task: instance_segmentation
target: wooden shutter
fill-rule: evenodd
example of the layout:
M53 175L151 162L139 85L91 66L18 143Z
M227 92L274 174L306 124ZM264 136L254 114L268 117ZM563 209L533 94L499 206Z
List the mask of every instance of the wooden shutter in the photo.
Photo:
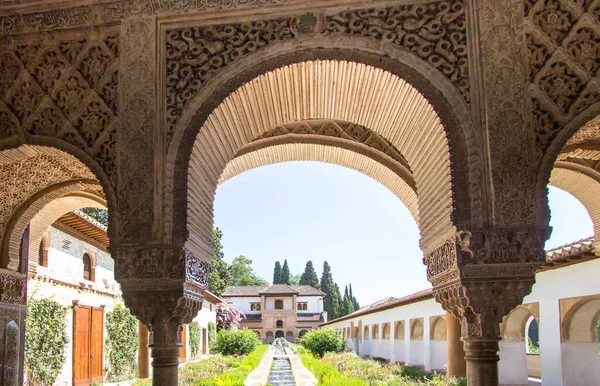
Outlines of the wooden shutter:
M180 362L185 362L186 360L186 347L187 349L186 340L186 333L187 325L182 325L181 337L182 343L182 347L180 348L179 361Z
M74 322L74 333L73 356L73 385L90 385L90 331L91 315L92 311L90 307L80 306L76 308Z
M94 308L93 307L92 312L90 343L91 351L90 355L91 369L91 382L103 381L103 343L104 309Z

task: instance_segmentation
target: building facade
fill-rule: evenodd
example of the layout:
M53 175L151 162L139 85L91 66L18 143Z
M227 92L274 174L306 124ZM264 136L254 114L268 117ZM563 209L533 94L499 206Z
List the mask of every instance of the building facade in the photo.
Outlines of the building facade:
M253 0L178 1L168 0L58 1L0 0L0 282L0 325L17 325L23 335L26 270L20 263L19 242L32 217L46 208L67 213L51 205L58 200L91 201L110 210L110 247L122 293L134 314L154 330L154 384L176 386L180 326L190 322L202 306L212 255L213 203L218 184L245 171L271 163L300 160L329 162L357 170L384 184L407 206L419 228L419 241L436 301L461 321L470 386L497 386L499 323L530 293L538 268L545 263L544 244L549 236L548 184L564 189L583 202L600 233L600 149L600 79L597 42L600 31L598 0ZM3 374L5 386L22 382L22 351L16 341L3 342L8 361L19 368L17 375Z
M104 378L104 370L108 365L104 344L107 335L105 322L106 314L112 311L117 304L123 304L120 288L114 277L114 263L107 249L108 243L105 227L81 212L77 211L64 214L45 231L38 246L30 248L29 264L32 268L27 285L28 299L49 298L71 309L67 314L67 333L66 362L55 385L88 385L94 382L101 382Z
M266 287L262 286L235 286L227 288L222 296L224 301L241 311L245 316L242 322L243 327L250 329L256 332L264 342L271 343L276 337L284 337L291 342L295 342L298 338L327 320L327 314L323 308L324 293L310 286L304 285L290 285L277 284Z
M600 316L600 281L596 278L600 268L600 260L596 257L592 237L548 251L546 264L538 271L532 291L519 306L505 317L500 325L499 380L501 385L530 385L528 378L539 378L543 386L586 386L598 384L600 377L600 351L598 331ZM347 316L330 321L323 325L336 329L345 339L347 348L363 356L384 358L390 361L420 366L427 370L446 371L450 360L463 357L462 353L456 354L456 350L462 351L462 345L459 339L460 326L452 315L446 313L435 300L431 289L402 298L389 298L365 307ZM538 341L539 350L531 350L528 340ZM464 376L465 362L460 375Z

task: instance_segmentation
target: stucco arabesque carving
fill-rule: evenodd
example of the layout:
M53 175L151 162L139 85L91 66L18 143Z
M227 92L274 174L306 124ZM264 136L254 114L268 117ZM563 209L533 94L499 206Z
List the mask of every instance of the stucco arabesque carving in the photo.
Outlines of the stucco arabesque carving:
M115 1L92 4L74 1L72 6L61 8L54 7L46 11L40 11L28 12L24 10L14 14L0 17L0 34L4 35L49 30L69 28L93 25L100 25L119 21L126 18L138 16L150 16L195 13L212 10L225 10L254 7L290 2L291 0L191 0L184 1L176 0L117 0Z
M347 11L327 16L310 13L294 17L287 17L274 20L254 21L245 23L175 29L167 31L166 41L167 71L167 103L168 139L172 136L182 111L199 89L220 70L233 62L276 42L289 40L302 33L329 35L341 34L368 37L384 41L410 51L436 68L453 83L464 100L469 104L469 84L467 70L467 59L465 7L462 1L454 2L439 2L375 9Z
M559 0L538 1L534 3L524 0L525 19L524 28L527 45L529 78L537 147L538 162L542 160L542 156L551 146L558 134L567 123L593 105L600 102L600 21L600 3L591 1ZM552 164L542 166L551 169Z
M154 163L155 145L154 141L156 124L155 105L156 92L155 88L156 60L155 54L156 32L154 20L149 18L122 21L121 27L121 41L122 53L119 65L119 102L122 112L117 135L118 139L118 177L119 185L117 194L120 199L120 213L124 213L119 220L120 227L119 240L126 242L151 240L154 209L154 190L155 176Z
M494 339L499 336L499 324L507 313L522 302L523 297L529 293L535 280L535 271L546 260L543 246L549 232L548 228L528 228L522 227L510 229L505 228L480 231L460 231L424 258L427 269L428 280L434 285L434 297L448 311L461 320L465 337L485 337Z
M0 302L12 304L24 304L25 300L26 276L13 271L4 270L0 270Z
M173 339L179 325L190 322L202 306L203 300L203 294L208 285L208 275L210 271L210 263L193 254L189 249L170 245L130 245L110 247L111 253L115 261L115 275L121 286L125 303L142 322L149 326L158 342L163 339Z
M36 41L5 38L0 43L0 122L3 128L0 134L0 139L26 134L59 139L82 150L91 155L104 171L114 186L116 128L117 112L117 88L119 49L119 37L114 32L90 29L86 36L64 41L57 35L42 33Z

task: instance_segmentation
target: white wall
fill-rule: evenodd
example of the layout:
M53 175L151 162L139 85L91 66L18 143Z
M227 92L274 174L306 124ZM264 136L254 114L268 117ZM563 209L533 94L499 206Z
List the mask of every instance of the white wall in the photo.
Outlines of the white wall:
M588 343L582 343L566 342L562 344L562 358L564 385L569 386L596 385L600 385L600 358L598 342Z
M393 343L379 345L379 339L374 346L371 340L361 343L358 354L366 356L376 356L399 362L416 365L422 365L429 369L433 366L431 355L432 348L442 350L442 345L430 346L429 337L429 317L445 315L445 312L433 298L419 302L408 304L404 306L362 316L333 323L328 326L335 329L349 327L351 321L356 327L361 319L363 327L369 325L369 333L372 334L372 324L390 323L390 339ZM410 342L410 319L423 317L425 330L423 339L415 342ZM405 340L394 340L392 331L395 326L394 321L404 321L405 331ZM447 355L445 345L442 352L436 355L437 365ZM375 347L376 355L371 350ZM380 335L383 330L380 324Z
M233 297L223 298L227 303L231 302L231 305L245 314L258 314L262 311L250 311L250 303L261 303L261 297L259 296L257 297Z
M518 385L520 386L529 384L528 377L527 361L526 346L525 341L518 341L514 342L504 341L499 342L500 350L500 360L498 365L499 381L501 385Z
M283 296L279 297L267 297L265 298L266 310L274 310L275 308L274 304L276 300L283 300L284 305L283 303L284 308L282 309L288 310L293 309L293 297L289 296Z
M304 302L308 303L307 306L307 311L297 311L300 313L306 312L307 313L316 313L321 312L324 310L322 308L323 304L322 297L320 296L298 296L297 299L297 303Z

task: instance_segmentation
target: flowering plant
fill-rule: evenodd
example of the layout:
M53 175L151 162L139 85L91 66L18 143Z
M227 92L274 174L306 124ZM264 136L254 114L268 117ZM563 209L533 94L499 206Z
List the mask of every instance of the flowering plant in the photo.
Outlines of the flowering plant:
M220 303L216 305L216 310L217 328L219 331L223 329L236 329L241 327L241 320L246 318L245 314L234 307L226 303Z

